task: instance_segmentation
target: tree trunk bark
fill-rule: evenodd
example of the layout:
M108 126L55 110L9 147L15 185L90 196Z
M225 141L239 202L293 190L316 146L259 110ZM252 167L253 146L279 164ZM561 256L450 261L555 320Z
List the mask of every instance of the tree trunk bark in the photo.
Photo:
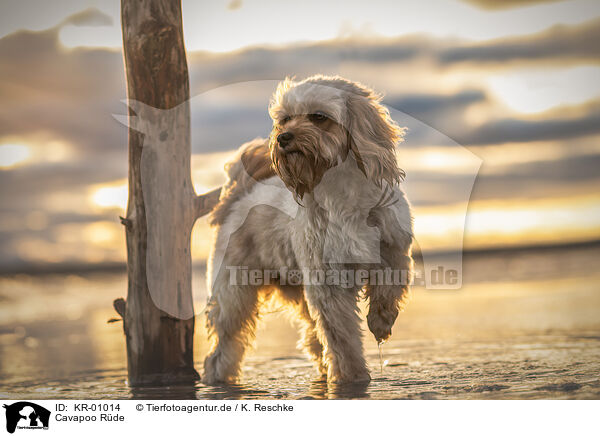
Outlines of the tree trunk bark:
M126 303L121 299L115 301L115 308L123 318L127 347L129 383L134 386L138 385L192 382L200 377L193 367L194 314L191 288L191 264L190 241L192 228L196 218L206 213L218 199L219 189L201 197L196 196L191 182L190 161L191 155L190 134L189 80L183 36L180 0L121 0L123 41L129 109L129 196L126 218L121 218L126 229L128 268L128 294Z

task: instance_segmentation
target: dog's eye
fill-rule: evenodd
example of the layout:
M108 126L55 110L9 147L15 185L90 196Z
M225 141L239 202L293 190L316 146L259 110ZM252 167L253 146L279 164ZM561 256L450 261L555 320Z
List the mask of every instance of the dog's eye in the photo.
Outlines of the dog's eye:
M317 123L325 121L328 117L325 113L321 112L316 112L312 114L307 115L309 116L308 117L312 122L316 122Z
M291 119L291 117L290 116L286 116L280 120L280 124L282 125L290 121Z

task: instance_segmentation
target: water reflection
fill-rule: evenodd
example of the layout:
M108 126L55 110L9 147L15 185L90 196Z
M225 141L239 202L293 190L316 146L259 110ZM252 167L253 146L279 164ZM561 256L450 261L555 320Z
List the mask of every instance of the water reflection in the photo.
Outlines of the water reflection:
M160 386L153 387L149 386L141 387L131 387L129 390L131 399L158 400L176 399L181 400L191 400L197 398L196 394L198 389L197 383L191 383L189 384L183 384Z

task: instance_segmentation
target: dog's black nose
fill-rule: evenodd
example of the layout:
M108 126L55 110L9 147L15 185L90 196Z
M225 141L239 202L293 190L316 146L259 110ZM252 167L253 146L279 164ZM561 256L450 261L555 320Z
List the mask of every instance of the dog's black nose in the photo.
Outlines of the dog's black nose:
M287 132L283 132L285 133L282 133L277 136L277 140L280 146L282 147L286 147L294 137L293 133Z

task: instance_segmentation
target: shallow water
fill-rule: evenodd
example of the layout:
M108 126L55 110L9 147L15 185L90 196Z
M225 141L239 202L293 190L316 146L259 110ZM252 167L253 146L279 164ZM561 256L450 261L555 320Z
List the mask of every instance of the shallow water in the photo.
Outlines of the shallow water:
M265 314L257 336L257 344L246 360L241 385L210 387L200 382L190 386L131 388L126 383L125 343L120 323L106 324L113 316L112 299L126 294L126 277L121 274L22 276L0 277L0 398L54 399L58 398L89 399L162 398L245 399L276 398L289 399L360 398L383 399L451 399L600 398L600 274L597 270L600 247L575 250L472 257L466 260L463 290L442 292L415 289L410 303L395 325L392 338L383 347L385 365L381 371L377 344L365 327L364 343L373 379L369 385L335 386L317 380L311 362L294 347L298 337L293 325L280 312ZM203 317L199 314L195 343L196 368L200 370L208 346L204 331ZM197 313L202 311L205 294L201 289L196 293ZM199 288L202 277L196 276L194 285Z

